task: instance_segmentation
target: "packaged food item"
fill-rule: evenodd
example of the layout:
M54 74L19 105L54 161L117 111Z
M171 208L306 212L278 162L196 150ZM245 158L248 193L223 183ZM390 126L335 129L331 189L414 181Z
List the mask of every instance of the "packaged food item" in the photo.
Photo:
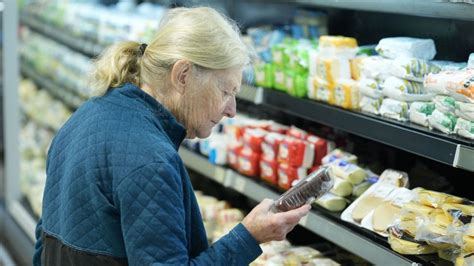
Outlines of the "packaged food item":
M248 176L259 176L259 172L260 168L259 164L260 158L260 153L255 152L251 148L244 146L240 152L238 158L238 166L237 170L241 173Z
M455 116L449 113L445 114L436 109L435 109L432 114L428 119L429 119L429 125L431 129L436 129L446 134L450 134L454 133L454 128L457 122L458 118Z
M291 137L299 139L304 140L308 137L308 132L305 132L307 131L301 129L294 126L291 126L287 131L286 135Z
M340 159L346 161L350 163L356 164L357 162L357 156L354 155L350 153L344 151L340 149L335 149L333 150L325 156L324 156L322 160L322 164L325 165L330 163L338 159Z
M384 99L380 108L379 111L382 116L400 121L408 121L408 111L409 107L407 103L403 101L396 100L388 98L387 98L385 99Z
M351 74L351 78L356 81L360 80L361 76L361 67L363 59L367 56L357 56L356 58L352 59L350 59Z
M318 46L320 53L326 56L342 57L347 59L354 58L358 50L357 40L354 38L342 36L331 36L327 35L319 37L319 46Z
M227 157L227 162L230 167L234 169L238 169L239 167L239 161L240 151L244 148L240 145L239 145L232 147L228 148Z
M454 131L457 135L473 140L474 138L474 122L465 120L466 119L458 118Z
M423 87L423 83L406 80L395 77L388 77L381 86L382 88L383 95L390 98L401 101L413 102L414 101L428 101L432 100L435 95L430 93L426 93Z
M265 129L270 132L281 134L283 135L287 133L287 132L290 127L271 121L267 126Z
M243 136L243 140L244 144L255 152L257 153L261 153L262 151L262 144L264 140L264 138L267 134L268 132L262 129L258 128L248 128L244 131Z
M255 78L255 82L257 86L261 86L267 88L272 88L273 86L273 65L271 64L266 63L262 63L260 64L255 64L254 66Z
M275 160L269 160L263 157L260 161L260 177L264 180L272 184L277 185L278 183L278 170L279 166L277 161Z
M308 173L308 169L303 167L297 167L282 163L280 163L278 169L278 186L285 190L287 190L291 188L293 184L296 180L303 179Z
M436 74L430 74L425 77L424 81L424 85L427 91L439 94L447 95L458 90L462 90L473 86L469 80L474 76L474 69L465 69L457 71L451 70L447 71L443 71Z
M474 104L470 103L466 103L457 101L455 103L455 115L468 121L474 121Z
M353 210L352 211L352 218L355 222L360 223L364 217L365 217L378 206L383 203L384 198L376 196L375 196L368 196L361 198L361 200L355 206Z
M391 169L387 169L383 171L378 180L378 182L382 183L389 184L396 187L408 187L409 183L409 178L407 173L397 170Z
M436 50L434 42L432 39L425 39L406 37L391 37L381 39L375 49L381 55L385 57L394 59L402 57L417 58L427 60L432 60L436 54Z
M348 201L344 198L340 196L335 195L331 193L326 193L316 200L315 203L324 208L330 211L334 212L338 212L343 210L347 205Z
M338 79L351 79L350 64L348 59L337 57L322 57L320 56L316 58L316 76L321 79L325 80L330 84L335 84Z
M416 255L429 254L436 253L436 248L429 245L425 242L416 240L408 234L401 230L395 226L391 226L388 230L388 242L393 250L401 254L408 255Z
M277 157L280 143L282 142L285 137L286 136L279 133L270 132L264 136L263 142L261 143L262 157L263 159L270 160L275 160Z
M436 65L437 66L442 70L440 71L450 71L448 70L454 71L461 70L467 67L467 63L463 62L457 62L441 60L432 60L431 63Z
M370 57L363 58L361 64L361 77L370 79L374 79L382 81L386 79L390 74L391 65L393 60L387 59L380 56L368 56Z
M439 96L434 97L433 102L434 103L437 110L443 113L445 113L454 114L456 110L456 102L454 98L447 96L437 95Z
M334 182L335 180L333 188L330 191L331 193L337 196L344 197L351 195L353 188L353 184L350 182L344 179L340 178L336 176Z
M288 69L285 73L285 79L286 87L288 94L289 94L296 97L302 98L306 96L308 92L307 91L307 85L308 75L306 74L297 73L293 71L289 70Z
M448 203L461 203L466 202L466 200L460 197L455 196L440 192L428 190L422 188L418 188L414 191L417 193L418 197L418 202L426 206L429 206L433 208L437 208L442 206L443 204Z
M428 117L431 115L435 108L435 104L430 102L413 102L410 106L409 114L410 120L411 122L427 127L429 126Z
M360 108L362 111L378 115L380 114L379 110L381 106L383 101L383 97L377 98L373 98L365 96L361 96L359 106L360 104Z
M297 208L307 203L311 202L320 197L331 189L334 183L334 178L331 167L321 167L319 170L310 174L306 177L301 180L293 187L282 195L279 199L275 201L273 209L275 211L286 211Z
M290 48L288 44L286 43L282 43L275 45L271 48L272 54L272 59L273 63L278 65L280 66L284 66L289 63L289 59L287 49L289 49Z
M431 73L437 73L441 70L439 66L432 64L427 61L422 59L401 57L395 59L392 63L391 74L397 77L414 81L419 82L423 82L423 78L427 75Z
M358 87L356 82L351 79L340 79L336 82L335 93L335 105L339 106L346 109L359 109L359 92Z
M456 258L455 262L455 266L470 266L474 265L474 252L467 254L463 253Z
M471 68L474 69L474 53L471 53L469 56L467 64L467 68Z
M374 79L366 78L361 78L358 82L359 92L360 90L361 95L366 96L377 99L383 97L382 90L380 86L379 87L379 82Z
M273 88L283 91L286 91L285 74L285 69L281 66L273 64Z
M358 184L362 182L367 176L367 173L363 169L356 165L341 159L336 159L336 160L330 163L330 164L333 168L334 175L340 178L348 181L353 184Z
M373 185L374 183L370 181L367 180L363 182L355 185L353 185L352 196L357 197L359 197Z
M316 76L308 78L308 98L317 100L329 103L329 104L333 104L335 101L335 92L334 90L335 84L330 84L326 81Z
M331 150L330 146L332 145L331 143L326 140L313 135L309 135L306 139L308 142L314 145L315 152L314 159L314 165L320 165L322 164L322 160L327 154L329 150Z
M278 161L282 163L286 163L292 166L309 168L313 165L315 152L314 145L308 142L303 140L290 137L286 137L281 143L279 147Z

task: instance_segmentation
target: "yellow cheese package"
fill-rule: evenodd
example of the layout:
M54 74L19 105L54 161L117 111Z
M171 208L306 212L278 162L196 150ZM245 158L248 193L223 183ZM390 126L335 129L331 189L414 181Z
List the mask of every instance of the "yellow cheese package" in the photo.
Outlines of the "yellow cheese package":
M367 172L363 169L355 164L353 164L342 159L337 159L330 163L332 167L334 175L337 177L347 181L353 184L358 184L365 180L367 176Z
M414 255L431 254L436 253L437 249L423 241L418 241L400 229L395 226L393 226L388 229L388 242L393 250L401 254L408 255Z
M348 200L342 197L335 195L331 193L327 193L315 201L316 204L328 210L333 212L337 212L341 211L347 206Z
M349 60L347 59L336 57L316 57L316 76L326 81L330 84L335 84L338 79L351 79L351 73Z
M334 104L335 100L334 89L334 84L331 84L326 81L325 80L315 76L315 77L308 78L308 98L317 100L329 103L330 104Z
M358 46L356 38L341 36L332 36L326 35L319 38L319 46L318 48L320 53L326 55L330 56L346 58L347 59L354 58L358 50Z
M336 82L335 93L334 92L335 105L347 109L359 109L359 92L358 87L356 82L350 79L341 79Z

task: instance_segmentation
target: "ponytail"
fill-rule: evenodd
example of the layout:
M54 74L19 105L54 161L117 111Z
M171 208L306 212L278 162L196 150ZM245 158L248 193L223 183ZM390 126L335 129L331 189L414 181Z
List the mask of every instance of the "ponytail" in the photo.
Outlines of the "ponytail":
M96 91L100 95L104 94L107 90L107 89L117 87L129 82L139 86L140 81L140 72L139 59L141 56L140 47L140 43L131 41L124 41L108 47L94 62L90 79L91 85Z

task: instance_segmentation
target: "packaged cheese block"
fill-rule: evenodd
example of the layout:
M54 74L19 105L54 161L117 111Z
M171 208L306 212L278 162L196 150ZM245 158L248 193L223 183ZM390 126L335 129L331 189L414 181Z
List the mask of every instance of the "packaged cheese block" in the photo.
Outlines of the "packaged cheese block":
M393 99L388 98L384 99L380 108L379 111L382 116L400 121L408 121L408 111L409 107L407 102L395 100Z
M261 142L262 158L268 160L266 161L276 160L278 153L279 146L285 137L284 135L278 133L274 133L272 132L265 135L262 144Z
M279 165L275 158L275 160L269 160L265 158L262 158L260 162L260 177L264 180L272 184L277 185L278 183L278 169Z
M362 78L358 81L358 85L361 96L362 95L377 99L383 97L382 91L378 81L374 79L368 78Z
M352 212L352 216L353 220L359 223L366 216L373 210L378 206L383 203L384 199L380 197L369 195L368 196L362 197L358 203L354 208Z
M401 208L392 204L391 202L384 202L375 208L374 211L372 218L372 225L374 230L380 232L386 232L387 228L391 225L393 225L394 220L399 217L401 212Z
M330 164L333 168L335 176L339 177L352 183L353 184L358 184L362 182L367 176L367 173L363 169L356 165L341 159L337 159Z
M423 87L423 83L411 81L394 77L393 76L386 79L381 86L383 95L390 98L401 101L406 101L410 102L417 101L428 101L432 100L435 95L431 93L426 92Z
M425 39L406 37L391 37L381 39L375 49L381 55L385 57L394 59L403 57L424 59L425 60L432 60L436 54L436 50L434 42L432 39Z
M449 113L445 114L436 109L435 109L430 117L428 118L429 124L430 129L436 129L446 134L450 134L454 133L454 129L458 119L457 117Z
M461 226L467 223L471 223L473 219L474 213L474 205L469 205L457 203L445 203L441 205L441 208L444 215L450 218L450 222L455 221L455 225L457 226ZM467 204L467 199L466 202Z
M351 79L350 65L349 60L344 58L336 57L316 57L316 76L328 82L328 84L335 84L338 79Z
M456 258L455 262L455 266L470 266L474 265L474 252L472 253L468 253L470 254L463 253Z
M291 137L299 139L304 140L308 137L308 132L305 132L307 131L301 129L294 126L291 126L288 130L286 135Z
M314 161L314 165L320 165L322 164L322 160L327 154L330 149L332 144L326 140L313 135L309 135L306 139L309 143L313 144L315 149Z
M383 97L377 98L373 98L365 96L361 96L359 106L362 111L378 115L380 114L379 110L381 106L383 101Z
M474 138L474 122L472 121L468 121L464 119L460 118L458 118L454 131L457 135L473 140Z
M309 168L313 165L315 152L314 145L308 142L303 140L290 137L286 137L281 143L279 147L278 160L281 163L285 163L297 167L302 167Z
M347 199L343 198L344 197L337 196L331 193L327 193L325 194L315 201L315 203L328 210L333 212L337 212L341 211L346 207L348 202Z
M439 66L432 64L427 61L422 59L412 58L405 58L396 58L392 63L391 74L397 77L414 81L419 82L423 82L424 77L430 73L437 73L441 70Z
M460 197L455 196L440 192L433 191L420 188L416 188L416 192L418 196L418 202L419 202L424 205L427 206L435 208L442 207L443 204L452 203L461 203L466 202L466 200Z
M443 71L436 74L430 74L425 77L424 81L424 85L427 91L439 94L447 95L458 90L462 90L474 86L470 80L474 75L474 69L465 69L456 71L455 70Z
M474 122L474 104L470 103L466 103L457 101L455 103L455 115L468 121Z
M347 109L359 109L359 92L358 87L356 82L351 79L339 79L336 83L335 91L334 96L335 94L335 105Z
M464 237L463 235L463 243L461 247L464 252L470 253L474 252L474 237L472 236L465 235Z
M307 174L307 168L299 167L294 167L287 164L279 164L278 173L278 186L286 190L290 189L294 181L299 179L303 179Z
M322 164L328 164L338 159L341 159L346 161L350 163L356 164L357 162L357 156L354 155L350 153L344 151L340 149L335 149L333 150L325 156L324 156L322 160Z
M393 250L401 254L408 255L416 255L429 254L436 253L436 248L429 245L423 241L418 241L408 235L403 231L394 226L390 226L388 230L389 233L388 238L388 242Z
M240 152L238 159L238 168L237 170L241 173L248 176L253 176L257 177L259 176L260 164L259 166L260 157L260 153L255 152L251 148L244 146Z
M348 61L350 61L351 73L351 77L352 79L357 81L361 79L361 67L363 59L367 56L359 56L357 57Z
M428 118L432 113L434 111L435 107L434 103L430 102L413 102L410 106L409 114L410 120L411 122L427 127L429 126Z
M391 65L393 60L387 59L380 56L370 56L363 59L361 63L361 78L375 79L379 81L385 80L390 74Z
M353 187L353 184L350 182L344 179L337 177L336 176L335 180L334 185L330 192L337 196L345 197L351 195Z
M437 95L439 96L437 96L433 98L433 102L437 110L441 112L446 114L447 113L454 114L456 110L456 102L454 98L447 96Z
M340 57L348 59L354 58L358 50L357 40L355 38L340 36L330 36L326 35L319 38L319 44L318 48L320 54L327 56Z
M270 132L277 133L284 135L285 135L290 127L289 127L285 125L280 124L273 121L269 121L271 122L266 126L265 130L266 130Z
M230 167L237 170L239 165L239 161L240 151L244 148L241 146L236 146L228 149L227 156L227 162Z
M365 191L373 185L373 182L367 180L359 184L355 185L353 185L352 196L356 197L360 197Z
M316 76L314 77L310 77L308 80L308 98L325 102L332 104L335 102L335 98L334 91L335 84L330 84L326 81Z
M255 78L255 82L257 86L259 86L267 88L272 88L273 86L273 65L271 64L255 64L254 66Z

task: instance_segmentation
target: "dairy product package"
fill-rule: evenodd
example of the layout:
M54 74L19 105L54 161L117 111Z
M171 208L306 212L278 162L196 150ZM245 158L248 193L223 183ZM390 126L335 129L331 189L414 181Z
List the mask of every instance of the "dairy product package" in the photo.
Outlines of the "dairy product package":
M415 101L430 101L435 95L431 93L426 93L423 87L423 83L411 81L394 77L393 76L386 79L381 86L383 94L387 97L397 100L410 102Z
M239 165L239 160L240 152L243 148L243 146L239 145L235 145L237 146L229 147L228 146L227 155L227 164L232 168L237 170Z
M455 104L456 108L455 109L455 115L466 120L470 121L474 121L474 103L467 103L456 101Z
M315 149L314 161L314 165L321 165L322 163L322 159L327 155L328 151L332 150L334 145L335 144L331 142L313 135L309 135L306 139L309 143L313 144Z
M424 241L417 241L405 231L400 229L396 226L391 226L388 230L388 242L393 250L401 254L408 255L416 255L429 254L436 253L437 249L434 247L428 244Z
M335 195L331 193L327 193L323 195L320 198L315 201L316 204L330 211L334 212L338 212L343 210L347 205L348 204L348 200L340 196Z
M261 143L262 157L263 158L269 160L276 160L278 153L279 146L285 137L284 135L278 133L272 132L270 132L264 136L263 142Z
M304 140L309 136L308 132L297 127L292 125L292 127L291 125L287 131L286 135L290 137L292 137L298 139Z
M467 67L467 63L463 62L458 62L439 60L434 60L429 62L436 65L442 70L440 71L455 71L463 69Z
M335 102L333 103L336 105L346 109L359 109L359 92L357 84L354 80L350 79L337 79L334 95Z
M358 85L359 89L361 95L366 96L377 99L383 97L382 90L377 80L369 78L362 78L358 81Z
M384 58L380 56L368 56L370 57L363 58L360 66L361 70L361 77L366 77L364 78L383 80L389 76L390 76L391 65L393 60Z
M323 165L329 164L330 163L338 159L341 159L353 164L356 164L357 162L357 156L354 155L350 153L344 151L340 149L335 149L333 150L325 156L323 158L321 161Z
M299 73L289 70L288 69L285 73L285 79L286 87L288 94L289 94L296 97L302 98L306 96L307 94L307 85L308 75L306 74Z
M447 96L437 95L439 96L434 97L433 102L434 103L437 110L443 113L445 113L454 114L456 110L456 102L454 98Z
M303 178L308 174L308 169L303 167L297 167L282 163L280 163L278 169L278 186L285 190L287 190L292 187L292 186L294 182Z
M273 88L283 91L286 91L285 73L285 69L281 66L274 64L273 67L273 79L272 85L273 83Z
M320 169L299 180L299 182L289 190L282 195L279 199L274 202L273 209L275 212L280 211L286 211L297 208L307 203L309 203L320 197L330 190L334 183L334 178L331 167L321 167Z
M473 121L469 121L462 118L458 118L456 125L454 129L454 132L458 135L469 139L474 140L474 123Z
M262 129L258 128L252 129L254 128L246 128L243 134L243 143L253 151L257 153L261 153L262 151L261 146L264 140L264 138L267 134L268 132Z
M357 56L356 58L350 59L351 75L352 79L356 80L360 80L361 76L361 68L363 60L363 59L367 57L368 56Z
M255 64L254 66L255 78L255 82L257 86L261 86L267 88L272 88L273 86L273 65L271 64L265 63L261 63L259 64Z
M357 197L359 197L366 191L375 183L369 180L365 180L367 181L363 181L363 182L353 186L352 195L352 196Z
M329 164L333 167L333 171L335 176L350 182L351 183L355 185L361 183L367 176L367 172L355 164L350 163L342 159L337 159Z
M293 166L298 167L302 167L309 168L313 165L315 152L314 145L308 142L303 140L290 137L287 137L280 143L278 157L278 161L281 163L286 163Z
M400 57L402 58L397 58L393 60L391 67L391 74L397 77L414 81L419 82L423 82L423 78L430 73L437 73L441 70L439 66L432 64L425 60L414 58L410 58Z
M330 36L326 35L319 38L319 44L318 48L320 53L326 56L337 57L348 59L354 58L358 51L357 41L355 38L340 36Z
M269 160L263 157L260 161L260 177L264 180L272 184L277 185L278 183L278 169L279 165L277 161L278 160Z
M436 109L435 109L430 117L428 118L429 122L429 127L432 129L436 129L446 134L450 134L454 133L454 128L458 119L457 117L451 114L447 113L445 114Z
M401 57L417 58L427 60L432 60L436 54L436 50L434 42L432 39L424 39L408 37L392 37L381 39L375 49L381 55L387 58L391 58L393 59Z
M447 95L451 92L461 91L470 87L474 87L473 83L469 81L474 75L474 69L465 69L457 71L443 71L436 74L429 74L425 77L424 82L424 86L427 91L439 94Z
M359 105L361 110L365 112L367 112L378 115L380 114L379 110L382 104L383 98L384 97L377 98L373 98L366 96L361 96L360 102Z
M428 117L431 115L435 108L434 104L430 102L413 102L410 106L409 113L409 117L411 122L427 127L429 126Z
M337 196L344 197L351 195L353 188L353 184L347 180L336 176L334 182L335 180L334 185L330 192Z
M385 99L384 99L380 108L379 111L382 116L400 121L408 121L408 111L409 107L408 103L388 98L387 98Z
M351 74L350 63L348 59L337 57L326 57L318 56L315 61L316 65L316 76L326 81L330 84L335 84L336 80L341 79L351 79Z
M334 90L335 84L330 84L326 81L320 78L315 76L316 77L312 77L308 78L308 98L325 102L332 104L334 104L335 100L335 92Z
M244 146L240 152L238 156L238 166L237 170L241 173L248 176L259 176L260 167L259 163L260 159L260 153L255 152L251 148L247 147Z

